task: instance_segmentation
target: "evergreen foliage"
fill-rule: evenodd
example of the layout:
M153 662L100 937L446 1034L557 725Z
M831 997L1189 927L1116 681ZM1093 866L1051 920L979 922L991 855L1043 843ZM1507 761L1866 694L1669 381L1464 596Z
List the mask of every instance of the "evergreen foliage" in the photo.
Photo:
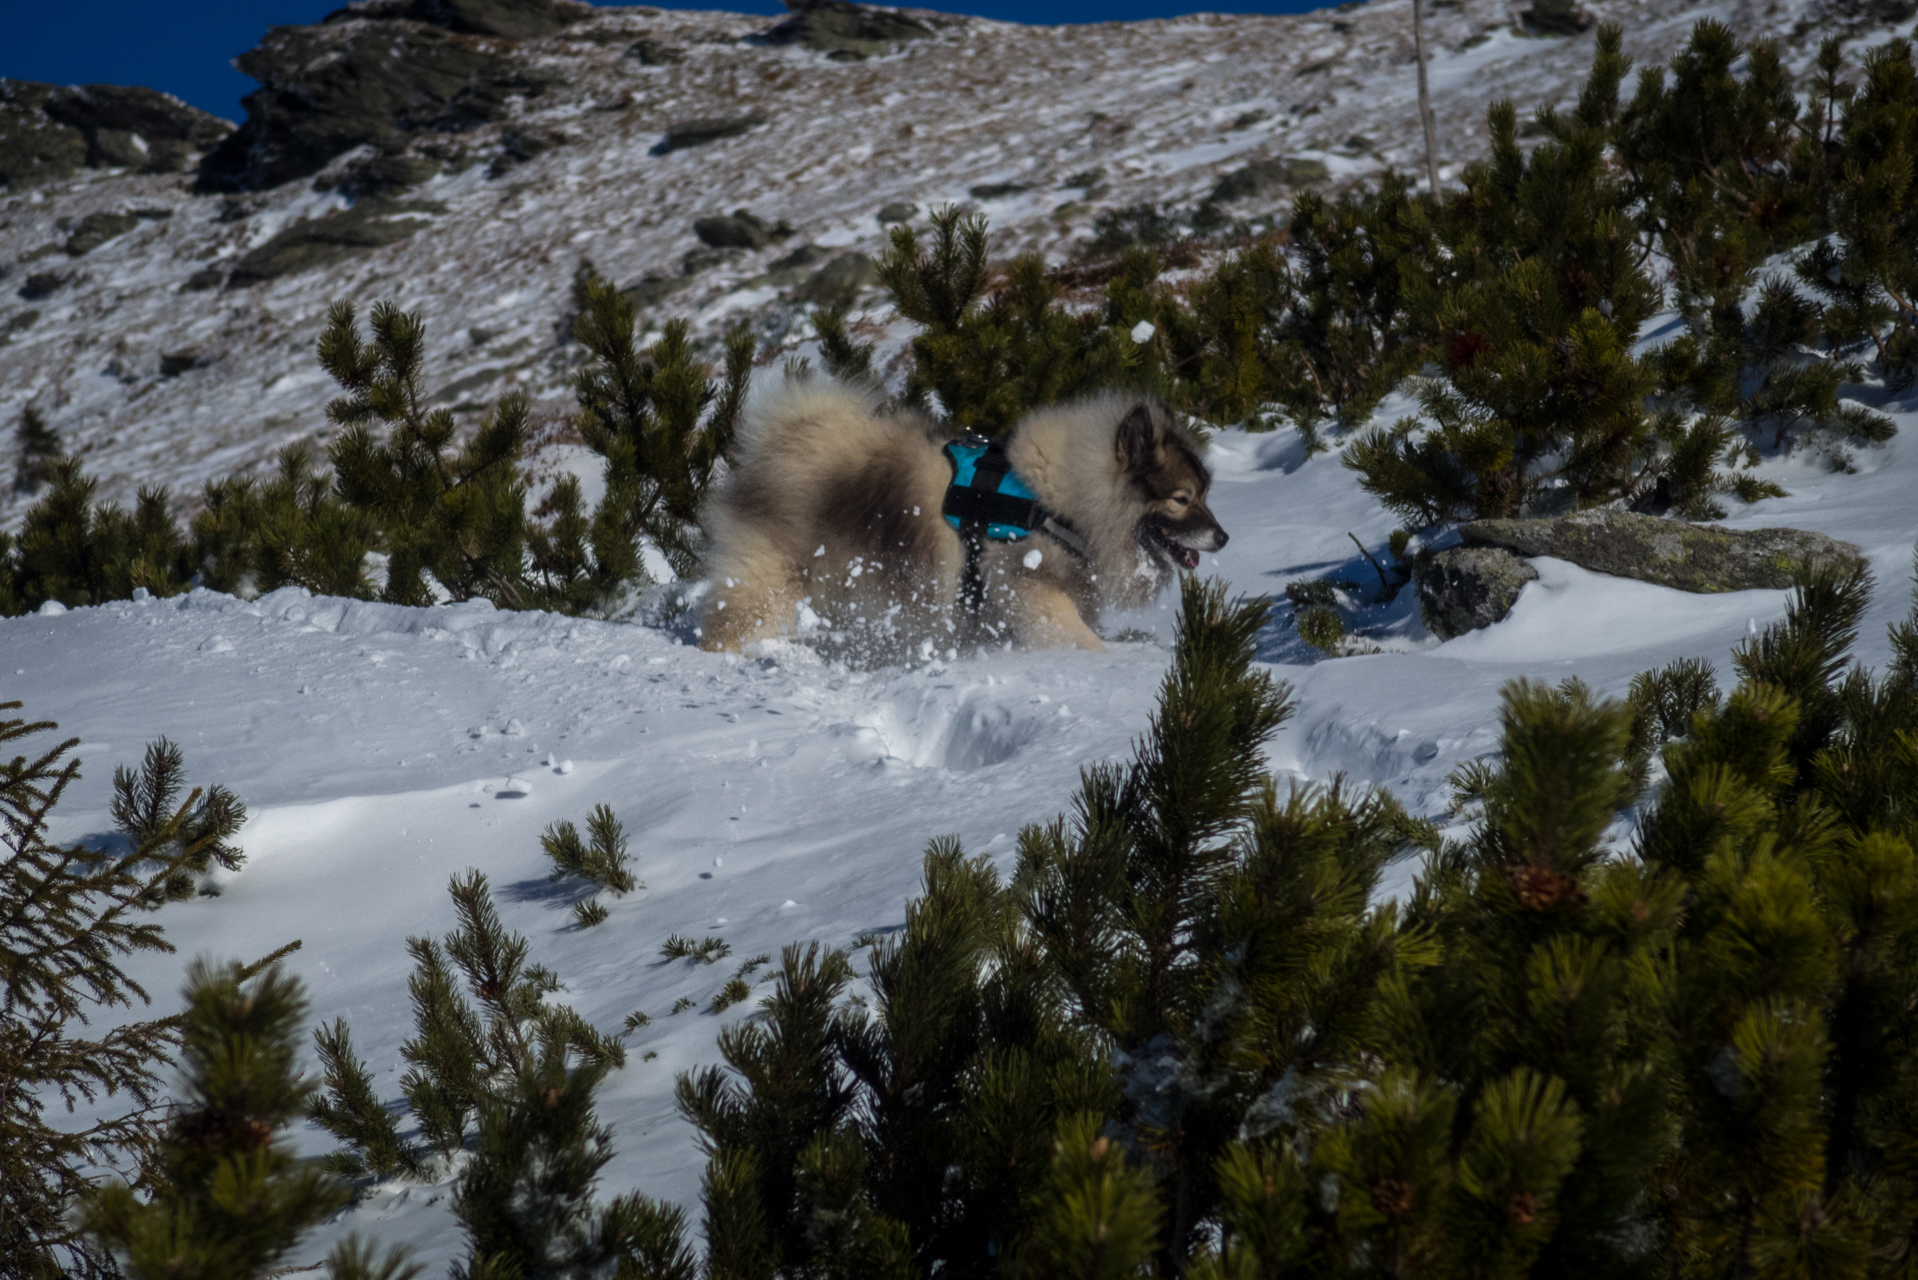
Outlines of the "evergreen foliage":
M179 796L178 748L156 742L141 773L117 775L114 809L127 840L105 850L48 841L49 816L80 773L71 738L36 754L0 762L0 1097L0 1254L13 1276L97 1275L109 1263L80 1236L69 1215L88 1185L88 1166L129 1168L153 1177L153 1144L162 1113L160 1074L181 1038L174 1019L136 1020L93 1036L85 1032L90 1013L144 1007L150 997L122 968L128 955L173 950L150 913L214 861L225 863L234 853L226 843L245 811L220 787ZM71 1108L124 1094L132 1104L128 1112L81 1126L53 1124L46 1113L57 1102ZM0 719L0 745L15 743L57 727L8 714ZM9 701L0 713L16 712L21 704Z
M578 374L575 387L585 442L606 459L607 494L592 522L589 540L584 529L570 536L573 547L588 539L593 553L593 575L557 578L567 585L588 581L603 596L623 580L645 580L637 559L639 538L649 539L681 577L695 576L698 561L696 519L718 462L728 454L750 378L754 350L750 330L742 325L727 334L724 382L714 383L692 353L685 322L669 321L657 342L642 352L636 347L635 303L607 282L594 281L586 288L586 310L575 326L575 337L591 351L596 361Z
M43 414L32 404L22 409L14 430L15 468L12 486L15 493L30 494L38 492L52 477L54 464L65 453L58 434L47 422Z
M311 1088L297 1073L299 1033L308 1009L299 982L274 966L248 984L239 965L217 967L196 961L189 974L186 1011L178 1022L184 1078L182 1094L157 1150L151 1195L143 1197L125 1183L102 1188L90 1197L84 1220L92 1237L120 1257L131 1280L165 1280L177 1276L259 1277L265 1274L308 1229L336 1211L345 1193L323 1170L298 1165L281 1132L302 1111Z
M348 1145L328 1156L325 1163L330 1170L348 1178L371 1176L385 1178L419 1170L419 1154L403 1142L395 1115L379 1099L364 1063L355 1056L348 1024L338 1017L330 1026L315 1027L314 1040L322 1071L323 1092L316 1092L308 1104L307 1116Z
M587 819L591 842L583 840L573 823L563 820L550 826L541 837L542 848L555 866L549 878L556 881L572 876L578 877L617 897L644 886L631 873L623 827L609 806L597 805ZM603 922L609 913L596 898L575 903L575 916L583 928Z

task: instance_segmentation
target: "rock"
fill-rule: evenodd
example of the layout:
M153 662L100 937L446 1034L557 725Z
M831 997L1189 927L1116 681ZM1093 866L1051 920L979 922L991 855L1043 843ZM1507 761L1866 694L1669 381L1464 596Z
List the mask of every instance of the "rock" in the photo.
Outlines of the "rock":
M770 225L744 208L731 214L699 218L694 223L693 230L702 243L714 248L732 248L759 249L792 231L786 224Z
M777 44L799 44L843 60L857 60L885 54L901 43L930 37L936 33L932 21L896 11L880 9L843 0L783 0L792 16L765 34L768 41Z
M833 260L812 274L793 294L797 301L817 306L850 305L862 288L878 283L879 277L876 263L867 254L852 252Z
M734 117L701 117L674 122L669 124L663 139L653 150L658 155L741 135L767 122L766 117L756 111L746 115Z
M50 296L68 282L70 278L68 273L55 270L50 270L30 274L19 291L19 297L29 301L39 300Z
M330 216L296 223L241 258L227 279L227 287L240 288L338 262L356 255L406 239L424 226L428 210L419 205L393 205L377 201L369 201Z
M135 228L141 220L137 215L129 213L113 213L97 212L85 216L66 241L65 252L72 257L83 256L107 242Z
M1100 185L1106 177L1106 169L1100 165L1067 176L1060 184L1062 187L1089 190Z
M681 264L682 274L688 278L711 268L725 264L740 256L743 251L737 248L712 248L702 247L688 252L682 257Z
M332 23L355 20L409 20L427 23L461 33L522 39L531 39L552 35L583 15L579 6L561 4L551 0L363 0L327 16L324 22Z
M205 291L220 288L226 281L226 273L222 268L209 266L198 270L192 274L182 286L182 291L193 292Z
M1032 185L1014 182L973 185L967 192L973 198L979 200L993 200L1033 190Z
M126 167L149 173L177 172L185 168L189 157L214 146L234 130L231 124L161 92L146 87L93 84L59 89L44 107L49 118L80 131L88 145L87 164L94 167Z
M1419 556L1414 573L1426 627L1444 641L1493 624L1506 617L1525 583L1538 578L1536 569L1509 550L1497 547L1461 546Z
M1807 562L1859 563L1858 548L1817 533L1787 528L1733 530L1606 508L1590 510L1555 519L1483 520L1460 525L1460 536L1467 545L1507 548L1523 556L1552 556L1594 571L1699 593L1790 588L1800 567Z
M29 330L37 323L41 313L36 309L26 309L8 318L4 325L0 325L0 346L10 342L15 335Z
M165 378L172 378L196 368L202 367L209 362L198 349L186 349L179 351L162 354L160 361L160 377Z
M1519 14L1526 28L1540 34L1553 35L1576 35L1589 28L1594 20L1591 14L1575 5L1574 0L1534 0L1533 6Z
M58 89L52 85L0 78L0 181L15 191L73 176L85 164L88 150L84 134L49 118L44 107Z
M440 172L440 165L434 159L403 153L380 153L352 163L329 179L324 175L315 182L315 190L337 190L356 199L389 194L404 190L428 180Z
M635 284L620 291L632 300L636 308L642 310L655 306L673 294L685 288L691 282L688 276L669 277L656 275L648 275Z
M832 250L809 243L800 246L787 254L769 264L769 269L773 271L785 271L811 267L829 260L833 254Z
M202 161L198 182L202 191L235 191L264 188L314 175L336 157L367 143L390 144L396 135L422 130L458 131L498 118L509 95L537 96L548 82L519 69L503 52L471 38L417 22L354 22L341 26L274 27L259 46L238 58L234 65L264 86L244 100L248 120Z
M566 136L555 131L534 129L508 129L501 136L501 152L488 165L488 177L496 179L514 167L567 143Z
M908 222L920 211L915 203L900 201L894 201L882 206L877 214L877 221L883 225Z
M1270 194L1285 188L1294 188L1324 181L1330 176L1328 168L1322 161L1306 158L1290 158L1257 161L1223 176L1216 185L1210 197L1211 202L1221 203Z
M626 50L625 56L636 60L643 66L668 66L684 61L686 53L683 47L669 44L659 40L648 38L637 42Z

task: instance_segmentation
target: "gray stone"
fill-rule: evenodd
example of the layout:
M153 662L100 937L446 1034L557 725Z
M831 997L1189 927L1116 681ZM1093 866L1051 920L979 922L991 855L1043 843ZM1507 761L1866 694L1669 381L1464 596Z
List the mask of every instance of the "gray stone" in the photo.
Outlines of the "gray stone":
M658 154L664 154L741 135L767 122L766 117L756 111L747 115L732 117L700 117L670 123L662 140L653 150Z
M833 260L812 274L795 292L794 297L800 302L819 306L850 305L861 289L879 283L877 264L867 254L852 252Z
M1288 158L1257 161L1225 175L1219 181L1210 196L1211 201L1220 203L1272 194L1284 189L1305 186L1324 181L1329 177L1329 170L1322 161L1306 158Z
M240 288L327 265L406 239L424 226L429 209L421 205L392 205L376 201L368 201L327 217L295 223L240 259L226 280L228 287Z
M916 204L904 201L887 202L877 213L877 220L882 225L908 222L919 213L919 209Z
M343 26L273 27L259 46L238 58L235 65L264 86L244 100L248 120L203 159L198 180L202 191L234 191L266 188L317 173L338 155L371 142L389 150L396 135L423 130L460 131L500 117L510 96L536 96L547 87L548 79L528 72L492 45L417 22L350 22Z
M815 266L828 260L833 256L833 250L809 243L800 246L769 264L769 270L777 272L801 269Z
M675 277L648 275L636 283L621 290L624 295L633 301L636 308L643 310L653 307L691 284L690 277L684 275Z
M627 49L625 56L635 60L644 66L668 66L684 61L686 53L683 47L647 37L637 42Z
M1513 552L1495 547L1461 546L1419 556L1414 573L1426 627L1444 641L1495 623L1506 617L1525 583L1537 579L1538 571Z
M41 313L36 309L26 309L8 318L4 325L0 325L0 346L10 342L15 335L29 330L37 323Z
M1588 29L1594 22L1592 15L1575 4L1574 0L1535 0L1534 4L1519 15L1527 28L1539 34L1554 35L1576 35Z
M65 252L72 257L84 256L105 243L135 228L142 219L131 213L113 213L97 212L85 216L76 227L65 243Z
M1006 182L974 185L970 187L968 193L974 200L993 200L1033 190L1032 185L1015 182Z
M703 244L715 248L760 249L771 243L779 234L779 230L745 209L740 209L729 215L718 215L696 219L693 225L694 232Z
M1485 520L1461 524L1459 532L1465 544L1509 549L1520 555L1557 557L1593 571L1699 593L1789 588L1801 566L1811 561L1850 565L1862 561L1858 548L1817 533L1787 528L1733 530L1606 508L1589 510L1554 519Z
M883 55L905 42L927 38L935 34L934 22L904 13L838 0L784 0L792 16L767 33L765 39L774 44L799 44L848 61Z
M196 349L186 349L179 351L162 354L160 361L160 376L164 379L169 379L205 365L208 360Z
M43 299L50 296L70 281L70 273L54 270L49 270L30 274L19 291L19 296L25 300L32 301Z
M438 161L422 156L400 153L380 153L352 163L329 181L316 181L316 190L337 190L355 198L392 194L419 184L438 174L440 167Z
M182 286L182 290L188 292L197 292L217 289L223 286L226 280L226 273L222 268L208 266L195 271Z

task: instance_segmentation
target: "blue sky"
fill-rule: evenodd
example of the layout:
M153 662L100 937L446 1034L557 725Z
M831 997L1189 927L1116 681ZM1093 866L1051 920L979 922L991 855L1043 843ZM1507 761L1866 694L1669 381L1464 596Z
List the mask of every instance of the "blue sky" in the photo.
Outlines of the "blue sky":
M230 67L230 59L255 44L267 26L316 22L345 0L111 0L0 1L0 76L60 83L96 82L146 85L168 91L201 108L234 120L243 115L238 100L257 86ZM1192 12L1301 12L1332 0L1216 0L1210 4L1173 0L948 0L923 7L1033 23L1073 23L1172 16ZM729 4L668 4L675 8L722 8L769 15L785 11L775 0L736 0Z

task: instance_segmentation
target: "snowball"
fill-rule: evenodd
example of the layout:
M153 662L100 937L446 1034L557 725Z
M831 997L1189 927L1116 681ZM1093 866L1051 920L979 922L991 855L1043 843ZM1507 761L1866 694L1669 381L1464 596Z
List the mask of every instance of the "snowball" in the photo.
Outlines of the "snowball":
M37 612L43 616L56 616L63 615L68 612L67 607L56 599L48 598L39 608Z
M1155 327L1151 322L1142 320L1129 331L1132 342L1142 344L1151 339L1156 331Z
M562 759L556 767L556 771L560 774L565 775L570 774L574 769L574 763L569 759Z
M1043 561L1043 556L1041 551L1036 548L1027 552L1023 559L1023 564L1027 570L1036 570Z

